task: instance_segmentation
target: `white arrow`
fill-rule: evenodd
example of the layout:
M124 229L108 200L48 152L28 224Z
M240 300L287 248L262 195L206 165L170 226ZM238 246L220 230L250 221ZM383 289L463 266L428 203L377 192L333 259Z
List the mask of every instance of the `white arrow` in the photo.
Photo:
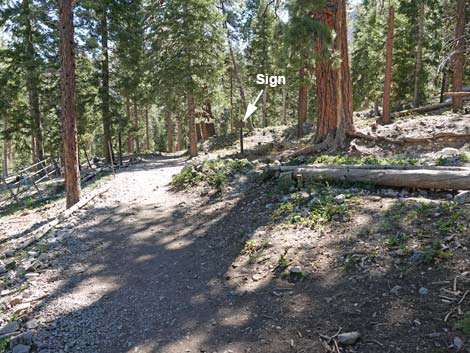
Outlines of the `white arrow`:
M245 122L257 109L256 104L263 92L263 90L261 90L257 97L253 103L254 104L249 103L243 120Z

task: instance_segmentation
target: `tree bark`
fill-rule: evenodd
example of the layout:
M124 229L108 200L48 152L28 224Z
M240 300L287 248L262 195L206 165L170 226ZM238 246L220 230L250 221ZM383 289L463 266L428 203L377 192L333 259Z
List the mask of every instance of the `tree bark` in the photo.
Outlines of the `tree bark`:
M334 166L304 167L295 168L293 165L292 177L300 182L310 179L319 181L360 182L393 187L423 188L430 189L459 190L466 190L470 189L470 170L446 170L428 169L423 166L423 169L383 168L380 166L374 166L377 168L355 168L352 166Z
M315 67L317 87L317 108L318 112L317 128L315 138L315 143L322 143L326 141L334 141L335 146L330 147L344 147L346 144L346 133L354 130L353 121L352 96L347 39L346 4L344 0L331 0L328 8L315 15L316 18L337 34L334 40L333 47L339 54L341 60L341 64L335 68L332 60L330 57L318 61ZM319 36L316 43L317 52L320 53L325 50L325 45Z
M233 75L231 72L230 77L230 129L231 133L233 133L235 132L235 128L233 116Z
M145 108L145 114L146 132L146 150L149 151L150 151L150 144L149 127L149 123L148 108Z
M189 125L189 140L190 144L189 148L190 156L193 157L197 156L198 153L197 148L197 135L195 119L195 108L194 99L192 95L188 95L187 100L188 111Z
M382 121L385 125L391 123L390 104L391 87L392 75L393 45L394 33L394 9L393 0L392 0L389 7L388 28L387 32L386 49L386 57L385 78L384 82L383 103L383 116Z
M168 111L167 116L167 149L169 153L172 153L174 151L173 148L173 139L172 118L171 113L172 112Z
M418 30L417 47L416 62L415 71L414 94L414 107L418 107L420 103L421 97L420 87L422 66L423 43L424 29L425 7L424 0L421 0L418 6Z
M73 0L59 0L59 7L60 52L61 56L61 90L62 95L61 100L62 104L63 124L63 140L64 162L65 181L66 197L66 207L70 208L80 200L81 194L78 149L78 138L77 119L75 89L75 67L73 21Z
M298 114L297 135L299 138L303 136L303 128L306 121L307 114L308 108L308 99L309 87L308 83L304 82L305 78L307 74L307 69L304 67L299 70L300 84L298 98Z
M111 134L112 124L110 112L110 97L109 74L109 60L108 37L109 36L107 7L105 5L102 10L100 22L101 48L102 53L101 70L101 89L102 111L103 126L104 138L103 137L104 156L107 163L110 164L112 152L110 149L112 138Z
M131 113L130 100L128 95L126 95L126 106L127 124L129 129L131 129L130 128L132 124L131 117ZM127 136L127 147L128 153L133 153L133 141L131 131L129 130Z
M32 38L33 34L31 22L30 5L30 0L23 0L23 6L26 13L25 32L25 39L27 60L26 65L27 75L26 79L28 92L28 101L30 113L32 120L34 142L33 164L37 162L37 160L43 160L44 156L42 130L42 121L39 103L39 91L38 84L40 81L37 70L36 57L37 55L33 44L34 42Z
M262 118L263 122L263 126L265 129L268 125L267 102L267 91L266 87L263 91L262 111L263 116Z
M4 127L3 146L3 157L2 170L2 174L3 178L9 177L8 176L8 138L6 132L8 128L8 120L6 114L4 116Z
M456 17L455 42L454 70L453 79L453 91L458 92L462 91L463 87L464 63L465 39L464 35L465 27L466 5L466 0L457 0ZM463 108L463 97L452 97L452 105L455 112Z
M183 149L183 133L182 128L183 130L183 124L182 117L183 116L179 115L177 117L177 151L179 151Z
M375 99L374 104L374 116L380 116L379 105L379 100L377 99Z
M282 122L283 125L287 125L287 90L285 86L283 86L282 91L282 112L281 116Z
M136 135L135 136L135 142L136 152L139 153L140 153L140 145L139 126L139 119L137 103L136 98L133 99L134 113L134 127Z

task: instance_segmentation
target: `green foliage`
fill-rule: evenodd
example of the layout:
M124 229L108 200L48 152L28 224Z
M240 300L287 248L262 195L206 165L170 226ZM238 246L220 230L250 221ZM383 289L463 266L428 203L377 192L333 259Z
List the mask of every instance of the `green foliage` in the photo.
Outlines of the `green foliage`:
M304 198L297 194L292 194L290 201L282 202L279 206L273 213L273 218L285 218L292 224L307 226L313 229L329 222L334 219L341 220L343 217L348 215L349 208L347 203L340 203L335 201L333 193L327 189L312 198Z
M281 254L278 260L278 267L280 271L284 271L288 266L288 260L285 256L284 254Z
M464 317L456 323L456 328L460 330L465 334L470 336L470 312L465 312Z
M214 189L221 191L227 182L228 178L238 172L245 170L251 169L255 166L250 162L246 160L218 160L214 161L207 161L198 166L189 166L184 168L182 172L173 177L172 182L173 187L178 190L185 189L204 183Z
M257 245L255 241L253 240L247 240L242 251L242 254L249 256L251 256L255 253L257 249Z

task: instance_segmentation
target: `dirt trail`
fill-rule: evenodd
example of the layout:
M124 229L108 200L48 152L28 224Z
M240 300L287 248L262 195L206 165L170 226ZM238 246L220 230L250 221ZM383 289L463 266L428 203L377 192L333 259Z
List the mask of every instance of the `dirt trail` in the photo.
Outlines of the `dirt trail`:
M73 253L64 258L63 271L57 276L48 279L53 285L37 316L51 324L38 334L39 352L100 352L107 353L130 352L202 352L224 351L243 352L245 345L238 342L243 330L233 328L245 326L253 308L249 309L250 301L245 301L246 307L233 308L233 300L238 294L224 286L224 276L233 260L223 241L205 237L209 218L217 221L216 213L210 215L194 204L198 200L188 200L169 191L168 186L172 176L183 167L182 160L160 159L138 165L117 175L109 192L89 210L82 214L73 230L72 245L67 247Z

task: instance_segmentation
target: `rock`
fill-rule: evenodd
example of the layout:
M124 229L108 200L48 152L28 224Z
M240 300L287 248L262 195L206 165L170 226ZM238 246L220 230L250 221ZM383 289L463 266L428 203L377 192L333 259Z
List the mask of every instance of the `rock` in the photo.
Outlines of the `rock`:
M301 274L302 272L302 270L300 266L292 266L289 271L291 272L289 273L296 274Z
M17 321L13 321L5 326L1 329L0 330L0 337L1 335L10 334L16 332L19 328L19 324Z
M421 264L427 261L427 255L424 251L418 250L417 250L410 256L409 260L414 263L417 264Z
M459 337L455 337L453 340L453 345L456 350L459 351L463 348L464 344L464 342Z
M7 260L4 264L5 268L6 271L15 269L17 266L17 264L15 260L13 259L9 259L11 260Z
M399 291L403 288L401 286L397 285L393 287L390 291L390 293L391 293L398 296L399 295Z
M463 191L454 196L454 201L461 204L468 203L470 203L470 191Z
M386 189L382 191L382 193L384 196L393 197L397 197L401 194L400 193L392 189Z
M29 353L31 349L31 346L20 344L21 345L14 346L12 352L13 353Z
M425 296L429 294L429 290L427 288L423 287L422 286L419 290L419 294L423 296Z
M436 153L436 156L441 157L451 157L455 156L460 155L460 151L458 149L454 148L447 147L441 150Z
M0 274L6 272L6 268L4 262L0 260Z
M10 342L10 347L13 348L14 346L22 344L22 345L31 346L33 342L33 336L31 332L25 332L12 338Z
M334 201L339 204L341 204L345 202L346 198L344 194L339 194L341 195L338 195L334 197Z
M337 337L339 343L345 345L352 345L354 344L360 339L361 335L359 332L355 331L351 332L350 332L339 334Z
M33 319L29 321L26 324L26 328L29 329L33 329L37 328L38 324L38 321L35 319Z

